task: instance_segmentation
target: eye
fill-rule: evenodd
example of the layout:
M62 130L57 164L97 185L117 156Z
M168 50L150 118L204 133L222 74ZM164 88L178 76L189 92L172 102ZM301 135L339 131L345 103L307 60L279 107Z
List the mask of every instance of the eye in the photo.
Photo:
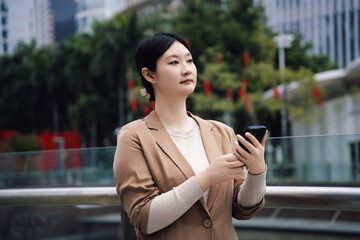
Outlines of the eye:
M187 62L189 63L193 63L193 59L188 59Z
M176 60L172 61L168 64L173 65L174 65L178 63L178 62L179 61Z

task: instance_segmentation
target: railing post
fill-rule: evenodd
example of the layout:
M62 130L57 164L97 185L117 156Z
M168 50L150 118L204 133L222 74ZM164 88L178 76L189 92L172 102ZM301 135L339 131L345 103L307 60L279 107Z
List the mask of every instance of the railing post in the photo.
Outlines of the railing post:
M130 222L130 220L125 211L121 208L121 240L137 240L135 232L134 227Z

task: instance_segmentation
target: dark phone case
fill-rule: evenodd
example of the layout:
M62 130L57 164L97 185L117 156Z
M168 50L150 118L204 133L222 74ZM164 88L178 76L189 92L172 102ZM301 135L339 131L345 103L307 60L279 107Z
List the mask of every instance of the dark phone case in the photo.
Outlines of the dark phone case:
M251 133L260 143L265 134L267 129L266 126L260 125L258 126L249 126L246 131L247 132ZM240 142L239 141L239 145L248 152L249 152L247 148ZM244 134L243 137L248 141L251 143L251 142Z

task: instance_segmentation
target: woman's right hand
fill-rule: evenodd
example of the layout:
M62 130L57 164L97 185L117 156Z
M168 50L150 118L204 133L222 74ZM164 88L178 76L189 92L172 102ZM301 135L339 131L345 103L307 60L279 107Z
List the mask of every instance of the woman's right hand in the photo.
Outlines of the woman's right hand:
M240 161L234 154L229 153L219 157L213 162L203 171L195 175L195 179L200 187L204 192L213 185L221 183L221 182L236 179L243 177L243 171L244 163Z

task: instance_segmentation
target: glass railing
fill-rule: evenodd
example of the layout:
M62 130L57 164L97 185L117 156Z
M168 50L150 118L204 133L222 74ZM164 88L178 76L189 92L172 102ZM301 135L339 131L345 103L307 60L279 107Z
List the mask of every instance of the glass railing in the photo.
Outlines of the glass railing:
M285 185L293 184L312 185L360 185L360 134L349 134L345 135L304 136L300 137L269 138L266 144L266 161L268 168L267 180L268 184ZM102 147L100 148L92 148L46 151L7 153L0 154L0 188L48 187L91 186L114 186L112 171L115 147Z
M301 136L299 137L273 138L269 139L266 144L266 160L268 168L268 182L272 183L289 184L303 184L354 185L360 185L360 134L345 134L342 135Z
M269 138L266 144L266 161L268 168L267 181L268 185L301 185L360 186L360 134L312 136L277 138ZM115 147L75 149L66 150L10 153L0 154L0 189L44 188L73 187L93 187L114 186L112 167L115 151ZM117 239L122 235L120 224L120 206L96 206L82 205L62 206L37 204L24 206L16 205L0 206L0 228L1 236L5 239ZM334 234L344 239L345 235L352 239L359 239L360 233L357 227L360 221L360 212L349 210L299 209L286 207L281 204L290 201L279 198L272 199L268 197L267 206L253 219L249 221L235 221L234 225L240 237L245 237L263 239L275 239L281 235L284 239L304 239L304 236L319 237L310 239L334 239ZM299 202L310 203L304 194L299 194L305 199ZM316 203L327 204L322 200L311 199ZM278 205L268 207L274 200ZM260 233L264 233L267 237L262 237ZM348 199L344 204L349 205Z
M115 147L104 147L100 148L92 148L46 151L7 153L0 154L0 188L13 188L36 187L58 187L81 186L109 186L113 185L113 178L112 167L115 150Z

